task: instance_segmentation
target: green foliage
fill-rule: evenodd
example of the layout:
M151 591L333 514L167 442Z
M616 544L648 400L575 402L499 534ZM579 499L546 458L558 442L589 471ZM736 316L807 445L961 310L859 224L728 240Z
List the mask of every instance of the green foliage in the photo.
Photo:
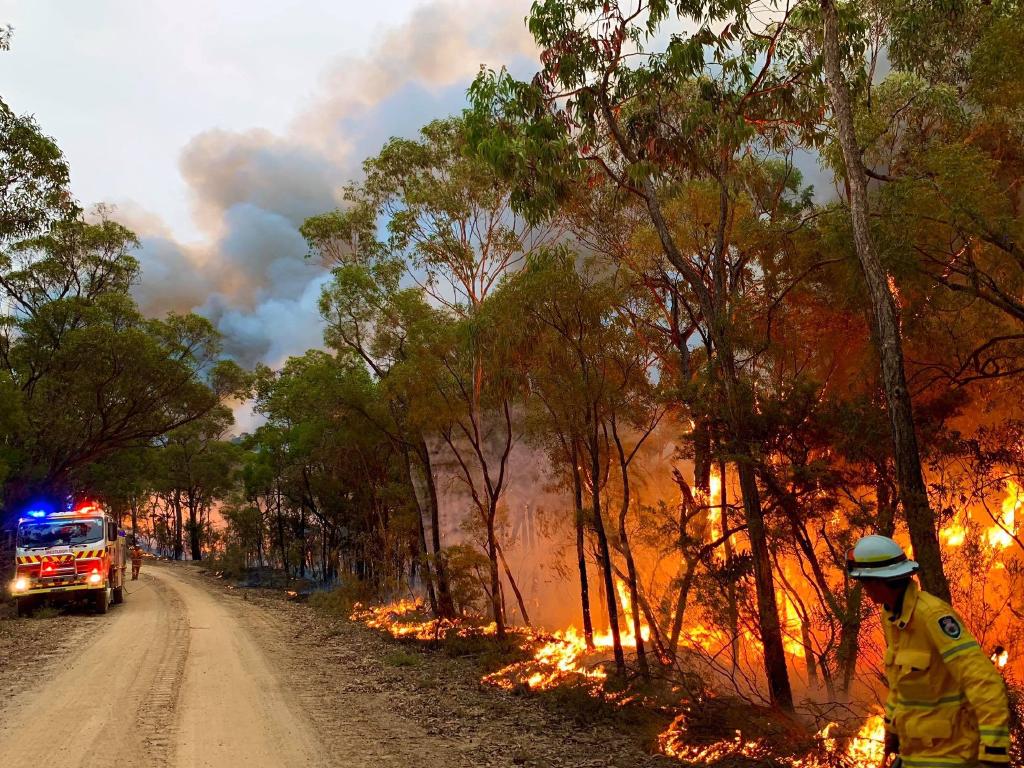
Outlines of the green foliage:
M69 192L69 168L60 150L54 141L43 133L31 116L18 116L0 99L0 254L14 242L46 231L48 225L72 218L78 212ZM0 31L0 50L5 49L9 40L10 26Z
M480 615L486 612L487 591L489 587L488 578L488 559L477 547L464 544L457 544L445 547L444 556L447 565L451 591L456 608L461 614Z
M141 447L210 411L217 404L219 395L237 392L243 381L236 365L221 362L219 337L208 320L192 315L153 319L142 317L128 292L138 277L138 264L129 251L138 243L132 233L109 220L95 224L73 221L56 223L47 233L19 242L0 256L0 282L11 313L4 317L0 349L7 385L19 391L6 407L16 408L6 420L18 449L17 469L7 482L16 484L15 497L36 489L60 491L74 486L85 467L117 451Z
M348 574L343 574L340 580L340 584L331 590L315 592L310 598L309 603L314 608L339 618L348 619L357 603L365 603L374 597L372 588L366 582L362 582Z

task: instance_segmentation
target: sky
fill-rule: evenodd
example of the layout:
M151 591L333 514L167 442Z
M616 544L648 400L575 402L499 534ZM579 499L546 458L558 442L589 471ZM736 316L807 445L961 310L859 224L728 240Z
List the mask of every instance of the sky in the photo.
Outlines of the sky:
M326 271L305 258L306 247L297 229L306 217L337 207L341 185L358 175L361 162L392 136L411 136L429 120L458 112L465 103L465 90L481 65L508 66L524 75L536 69L536 52L523 24L531 0L390 0L374 3L350 0L0 0L0 22L14 25L11 51L0 55L0 95L16 113L34 115L46 133L54 137L71 164L73 192L83 206L111 205L114 217L138 233L143 277L134 293L144 312L158 316L170 311L195 311L209 318L224 335L226 351L246 367L262 361L273 366L322 342L322 324L316 307Z

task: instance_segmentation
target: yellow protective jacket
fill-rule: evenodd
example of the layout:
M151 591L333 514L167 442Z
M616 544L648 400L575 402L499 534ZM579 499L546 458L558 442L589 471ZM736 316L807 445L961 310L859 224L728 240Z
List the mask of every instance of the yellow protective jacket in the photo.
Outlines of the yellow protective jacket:
M1009 707L1005 684L989 658L949 604L919 588L915 582L910 583L898 616L887 611L883 623L887 645L885 665L889 688L885 719L887 730L899 736L901 756L906 768L951 768L974 765L978 760L1009 764Z

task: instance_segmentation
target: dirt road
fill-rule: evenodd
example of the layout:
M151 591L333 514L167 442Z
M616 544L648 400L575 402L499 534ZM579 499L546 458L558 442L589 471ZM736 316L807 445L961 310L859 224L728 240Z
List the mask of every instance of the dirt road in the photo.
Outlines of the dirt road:
M280 593L234 588L188 564L146 564L139 582L130 582L126 603L102 617L81 612L17 620L9 612L0 617L0 766L35 765L43 760L67 768L112 764L126 767L187 768L281 767L372 768L383 766L426 768L652 768L675 764L641 750L636 734L623 732L617 723L581 722L572 702L550 703L479 685L479 668L468 659L407 650L377 632L339 617L283 600Z
M125 605L113 607L109 615L90 620L92 630L62 657L51 660L42 676L24 675L24 686L4 702L0 720L0 765L31 765L44 755L47 762L63 766L94 766L100 762L144 766L282 766L290 767L326 765L321 748L300 709L231 605L190 578L184 568L149 566L138 582L130 582Z

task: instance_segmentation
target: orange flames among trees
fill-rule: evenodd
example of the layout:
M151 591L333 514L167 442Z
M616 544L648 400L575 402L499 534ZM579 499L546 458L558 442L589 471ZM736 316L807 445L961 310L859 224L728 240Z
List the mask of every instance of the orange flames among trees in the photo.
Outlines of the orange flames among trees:
M838 764L860 768L875 768L882 760L884 729L880 715L871 715L852 731L848 723L828 722L815 736L815 748L808 754L779 758L777 746L757 738L746 738L740 730L733 738L706 743L694 738L688 729L688 712L682 711L659 738L659 747L665 754L692 762L711 761L732 756L772 758L794 768L815 768ZM606 690L613 640L611 630L595 631L590 646L580 628L571 625L548 634L524 627L510 630L534 649L531 657L484 676L484 683L507 689L548 690L568 683L584 686L611 703L635 701L639 695ZM369 608L358 606L352 618L402 639L437 641L453 633L464 635L494 635L494 624L474 624L461 620L424 618L424 605L416 599L405 599L383 606ZM1015 543L1024 496L1018 484L1008 482L998 516L987 528L967 520L962 524L954 521L942 529L942 541L953 554L971 540L998 559ZM777 596L782 609L787 651L794 660L807 660L806 634L801 632L805 619L786 590ZM708 657L717 657L735 640L716 626L694 621L684 631L684 643ZM636 638L631 629L632 606L628 587L621 578L614 579L623 627L619 635L624 649L635 653ZM710 494L709 537L718 535L714 505L721 500L721 482L713 475ZM748 631L741 632L742 654L760 653L759 641ZM992 660L1001 670L1007 667L1011 658L1009 650L999 645L992 654ZM653 630L644 619L641 623L641 637L649 644ZM793 585L798 582L793 574L784 581Z

